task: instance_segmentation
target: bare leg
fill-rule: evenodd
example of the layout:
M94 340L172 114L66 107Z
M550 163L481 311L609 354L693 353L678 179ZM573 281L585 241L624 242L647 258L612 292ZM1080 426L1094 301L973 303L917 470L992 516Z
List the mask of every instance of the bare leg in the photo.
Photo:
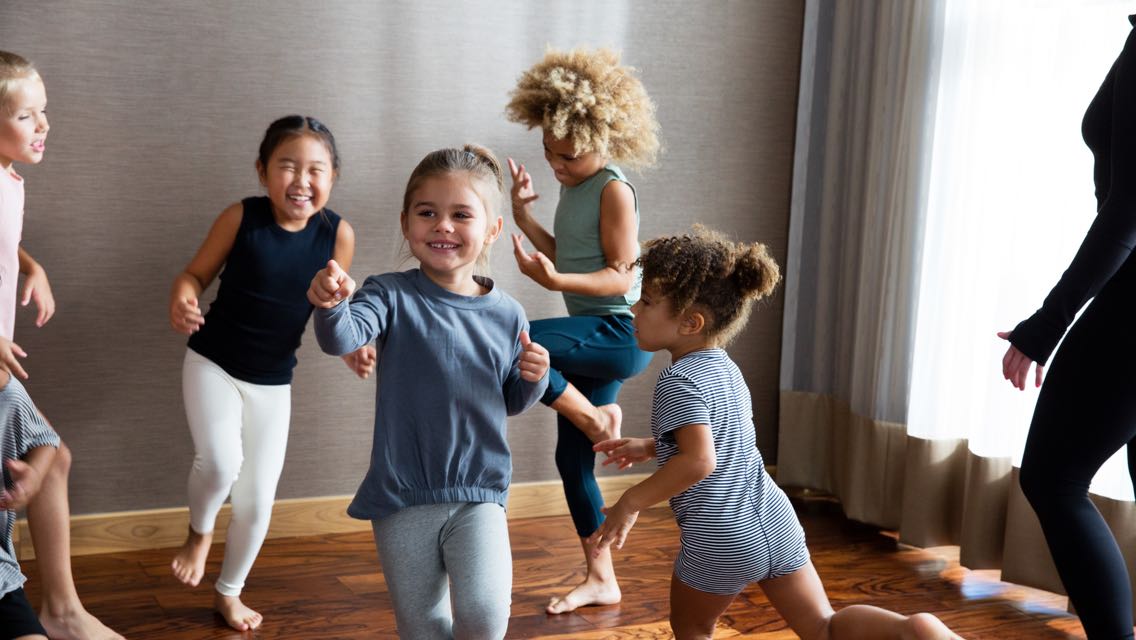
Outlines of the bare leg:
M620 407L616 404L601 405L597 407L570 382L565 390L550 406L577 427L594 442L620 438L622 415Z
M762 581L760 585L768 598L792 629L805 640L962 640L933 615L924 613L907 616L873 606L853 605L834 613L814 566L811 561L799 570L789 575Z
M107 627L83 608L72 576L70 538L70 518L67 486L71 460L70 450L61 443L51 468L44 478L39 493L27 508L27 519L42 582L42 599L39 619L51 638L62 640L122 640L122 636Z
M185 585L194 587L199 584L204 575L207 558L213 536L212 532L204 534L196 533L190 524L188 531L187 538L173 560L171 566L174 576Z
M262 615L244 605L238 596L227 596L215 592L215 610L222 615L230 627L239 631L244 631L258 628L263 619Z
M580 538L587 565L587 574L585 580L565 596L552 598L545 610L550 614L566 613L583 606L617 604L621 599L621 593L615 576L610 547L606 548L598 557L593 557L594 545L589 543L586 538Z
M711 640L718 619L735 599L736 595L724 595L707 593L695 589L681 582L676 576L672 575L670 597L670 623L676 640Z

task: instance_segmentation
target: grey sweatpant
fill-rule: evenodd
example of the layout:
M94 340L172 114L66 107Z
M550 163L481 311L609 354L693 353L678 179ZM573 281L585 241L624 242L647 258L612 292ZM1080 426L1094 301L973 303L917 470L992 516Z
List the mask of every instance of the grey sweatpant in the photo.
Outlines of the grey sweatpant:
M505 635L510 615L512 576L511 554L504 508L494 503L455 503L408 507L372 523L377 549L393 604L400 638L411 640L464 639L499 639Z

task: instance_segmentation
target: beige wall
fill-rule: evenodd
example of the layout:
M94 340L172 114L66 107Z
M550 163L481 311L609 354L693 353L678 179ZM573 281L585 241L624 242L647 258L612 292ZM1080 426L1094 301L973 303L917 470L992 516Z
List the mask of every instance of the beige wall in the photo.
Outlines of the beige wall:
M72 511L86 513L185 505L185 477L193 454L181 404L180 369L185 340L167 328L166 291L224 205L259 191L252 165L261 133L274 117L299 111L327 122L340 142L344 170L330 202L358 231L355 277L399 267L396 215L406 177L425 151L474 140L535 167L541 214L548 221L555 198L554 180L542 161L539 134L505 121L501 111L512 82L548 45L613 45L637 68L656 102L666 150L658 168L633 178L641 198L642 237L684 230L695 220L768 245L784 261L803 0L600 2L304 2L268 0L198 3L163 0L4 0L0 5L0 46L34 59L46 80L52 129L44 164L21 168L28 182L24 246L46 266L58 300L58 315L43 329L34 328L31 311L22 311L15 339L28 351L29 391L75 452ZM352 493L367 466L375 383L356 381L338 360L320 354L309 332L299 355L288 458L278 497L285 498ZM761 449L774 452L782 301L779 295L762 307L732 349L753 390ZM553 479L554 414L540 406L510 423L516 481ZM537 318L563 314L562 301L520 277L505 245L493 257L494 276ZM666 359L659 355L649 372L628 383L622 396L628 434L645 435L652 380Z

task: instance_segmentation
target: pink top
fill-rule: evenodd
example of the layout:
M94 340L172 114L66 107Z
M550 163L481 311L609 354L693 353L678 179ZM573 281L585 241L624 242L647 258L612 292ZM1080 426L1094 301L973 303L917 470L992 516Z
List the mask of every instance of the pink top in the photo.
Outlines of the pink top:
M19 269L18 250L21 238L24 209L24 179L14 172L0 170L0 336L13 340Z

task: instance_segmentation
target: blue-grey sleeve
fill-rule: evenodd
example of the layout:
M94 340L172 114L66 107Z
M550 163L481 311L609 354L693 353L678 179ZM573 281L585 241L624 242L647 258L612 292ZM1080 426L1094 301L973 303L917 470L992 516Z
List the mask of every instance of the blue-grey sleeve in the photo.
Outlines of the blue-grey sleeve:
M548 385L548 372L538 382L528 382L521 377L519 366L519 360L523 349L520 342L519 330L513 348L512 367L506 379L503 390L506 403L507 415L512 416L520 414L536 403L544 393ZM527 320L522 318L522 331L529 331L529 326Z
M314 328L318 344L325 353L333 355L348 354L381 337L388 328L391 309L391 293L378 276L372 276L367 279L351 298L330 309L316 308L314 315Z

